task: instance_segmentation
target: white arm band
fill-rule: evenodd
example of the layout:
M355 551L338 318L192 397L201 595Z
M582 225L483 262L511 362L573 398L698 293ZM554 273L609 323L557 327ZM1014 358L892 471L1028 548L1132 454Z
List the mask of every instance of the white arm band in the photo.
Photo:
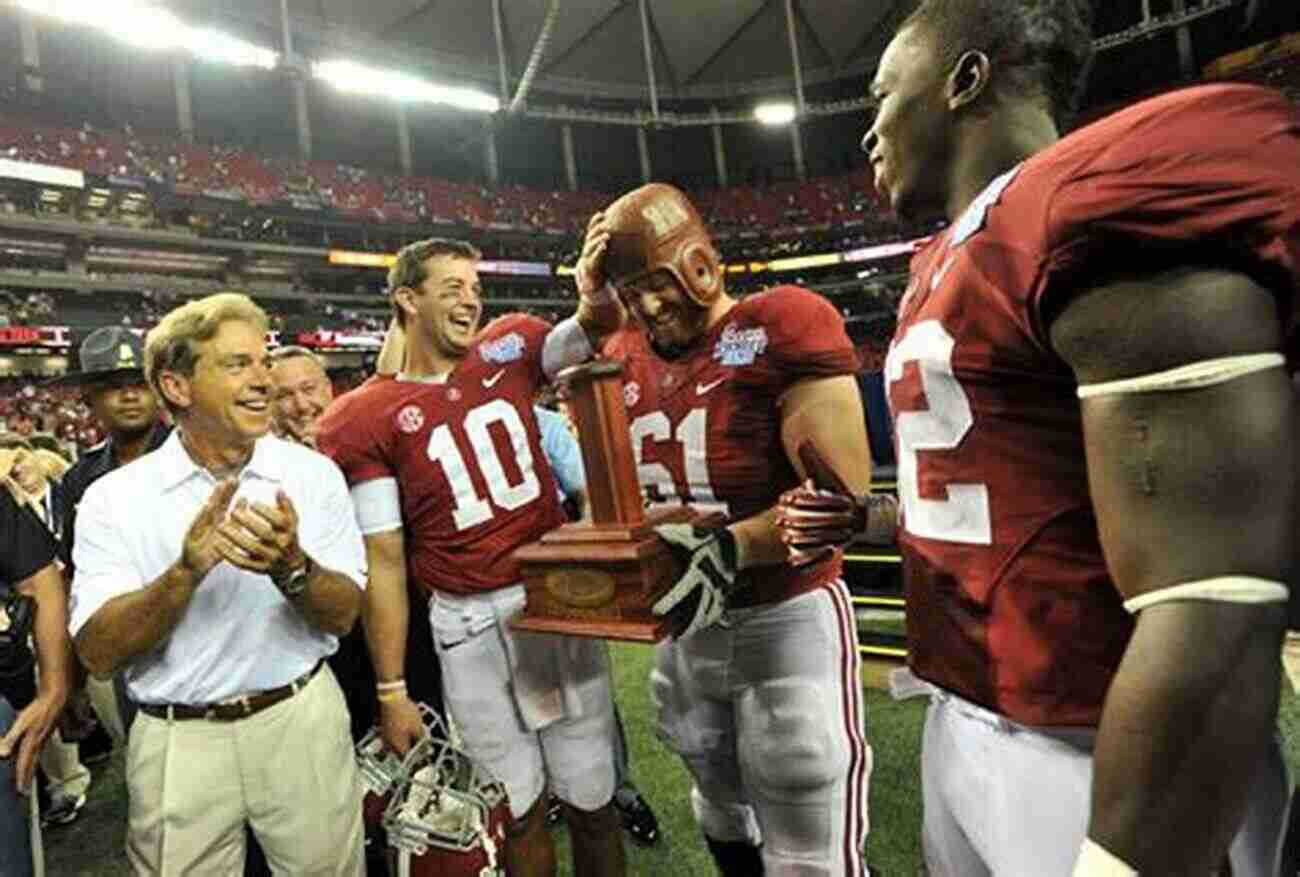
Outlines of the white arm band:
M1224 357L1193 363L1157 373L1130 378L1079 386L1076 393L1081 400L1095 396L1198 389L1222 383L1260 371L1285 366L1285 359L1281 353L1264 353Z
M351 488L350 493L358 526L363 536L399 529L402 525L400 494L397 481L393 478L379 478L359 483Z
M1140 595L1124 602L1125 609L1134 614L1147 607L1159 603L1177 600L1201 600L1232 603L1255 604L1287 602L1289 598L1289 590L1286 585L1275 581L1247 576L1224 576L1163 588Z
M1089 838L1085 837L1071 877L1139 877L1139 872Z
M542 353L542 367L548 379L554 379L557 374L565 368L585 362L595 354L585 330L574 315L556 324L544 338Z

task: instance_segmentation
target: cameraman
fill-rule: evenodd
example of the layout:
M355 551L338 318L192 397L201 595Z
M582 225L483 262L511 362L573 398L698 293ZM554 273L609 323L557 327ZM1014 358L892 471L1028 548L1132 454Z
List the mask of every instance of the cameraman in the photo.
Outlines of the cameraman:
M56 549L51 535L33 515L23 512L7 489L0 489L0 581L17 584L0 587L0 671L10 680L30 675L27 631L34 635L40 682L35 698L20 711L7 692L0 695L0 875L8 877L30 877L33 873L32 847L21 795L29 793L36 759L66 702L70 679L70 660L66 592L62 576L56 564Z

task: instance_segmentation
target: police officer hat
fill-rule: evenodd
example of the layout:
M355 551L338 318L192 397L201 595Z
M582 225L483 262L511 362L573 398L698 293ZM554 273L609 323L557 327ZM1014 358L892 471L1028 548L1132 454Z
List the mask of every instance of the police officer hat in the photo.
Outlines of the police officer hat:
M89 386L104 382L112 378L126 378L144 382L144 340L130 329L119 327L104 327L91 332L83 341L79 349L80 371L67 373L51 383L73 386Z

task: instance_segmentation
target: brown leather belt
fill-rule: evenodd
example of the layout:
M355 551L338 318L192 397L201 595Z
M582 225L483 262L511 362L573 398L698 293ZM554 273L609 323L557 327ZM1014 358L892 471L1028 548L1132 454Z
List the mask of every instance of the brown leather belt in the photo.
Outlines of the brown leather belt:
M160 719L177 720L204 719L215 721L232 721L248 717L290 698L302 690L321 668L323 662L318 662L313 668L287 685L213 704L137 704L139 710L147 715Z

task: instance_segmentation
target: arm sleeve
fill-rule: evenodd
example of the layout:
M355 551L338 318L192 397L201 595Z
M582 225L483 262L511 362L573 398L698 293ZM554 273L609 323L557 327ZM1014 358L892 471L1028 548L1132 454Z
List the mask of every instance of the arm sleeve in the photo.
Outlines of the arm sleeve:
M74 637L97 611L115 597L138 589L145 584L139 569L132 561L127 549L128 541L119 524L122 515L114 513L105 480L101 479L87 490L79 505L73 551L74 574L69 603L69 630Z
M402 528L402 520L399 485L395 477L373 479L354 485L351 489L351 499L355 510L357 522L363 537Z
M575 314L557 324L546 336L542 351L542 369L548 379L553 380L559 372L568 367L580 364L591 358L595 353L586 330L579 324Z
M799 287L780 287L767 293L771 298L764 305L764 323L768 332L768 354L771 367L791 382L807 378L828 377L856 373L858 365L857 355L845 329L843 317L835 306L819 294Z
M1289 307L1300 271L1300 117L1280 94L1267 89L1235 88L1207 91L1204 98L1176 105L1102 151L1085 169L1072 174L1054 194L1047 222L1043 273L1034 288L1033 313L1042 331L1071 295L1098 283L1097 269L1155 271L1187 263L1241 271L1276 293Z
M330 458L341 472L347 485L353 486L375 479L396 478L396 472L387 445L379 431L373 429L377 416L372 405L356 404L362 400L343 400L348 403L331 407L322 418L318 440L318 447L321 453Z
M567 499L585 489L585 476L580 447L563 414L537 408L536 413L540 427L542 448L555 474L561 490Z
M0 572L6 582L13 583L23 581L55 560L58 554L51 535L35 516L20 508L7 489L0 489L0 528L6 536L3 549L0 553Z

